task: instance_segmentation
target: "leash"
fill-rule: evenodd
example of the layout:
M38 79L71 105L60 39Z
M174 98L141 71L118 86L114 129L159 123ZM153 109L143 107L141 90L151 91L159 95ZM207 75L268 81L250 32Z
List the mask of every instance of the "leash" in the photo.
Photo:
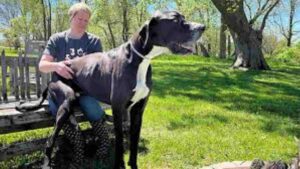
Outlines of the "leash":
M143 48L145 48L147 44L149 37L149 22L146 27L146 38L144 42Z
M128 42L130 43L131 47L132 50L140 57L144 59L151 60L151 58L149 58L143 55L135 49L134 45L133 45L132 41ZM149 36L149 23L147 23L146 28L146 39L145 40L142 48L145 48L148 42Z
M140 57L144 59L151 60L151 58L149 58L143 55L135 49L134 45L133 45L132 41L128 42L130 43L131 48L133 51L135 53Z

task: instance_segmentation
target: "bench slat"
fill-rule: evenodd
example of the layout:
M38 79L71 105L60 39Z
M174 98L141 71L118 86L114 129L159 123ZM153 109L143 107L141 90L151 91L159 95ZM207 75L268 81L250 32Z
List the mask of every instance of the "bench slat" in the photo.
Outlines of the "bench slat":
M0 134L10 133L20 131L36 129L48 127L53 126L54 122L54 121L53 117L49 114L47 108L47 104L43 104L44 108L42 108L38 110L24 113L19 112L12 108L8 109L4 109L0 110ZM86 120L83 114L77 109L75 109L75 115L78 122L86 121ZM108 105L103 104L102 107L105 110L110 108L110 106ZM108 116L108 120L112 122L112 118Z

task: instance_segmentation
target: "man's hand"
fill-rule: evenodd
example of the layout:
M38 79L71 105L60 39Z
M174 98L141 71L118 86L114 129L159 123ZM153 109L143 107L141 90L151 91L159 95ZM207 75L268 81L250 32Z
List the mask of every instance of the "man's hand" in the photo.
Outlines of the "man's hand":
M72 79L72 76L74 73L70 67L67 66L70 64L70 60L64 60L66 61L57 62L55 72L59 74L61 76L67 79Z

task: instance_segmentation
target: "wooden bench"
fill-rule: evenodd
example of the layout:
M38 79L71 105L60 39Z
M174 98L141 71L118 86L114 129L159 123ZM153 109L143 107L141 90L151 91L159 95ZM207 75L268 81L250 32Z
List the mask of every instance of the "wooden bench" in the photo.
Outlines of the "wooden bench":
M4 50L1 53L1 76L2 80L1 85L0 108L0 135L44 128L54 126L54 119L48 112L48 104L46 100L42 108L38 110L25 113L19 112L15 110L16 103L17 105L20 100L35 102L40 97L41 93L49 81L51 75L39 73L38 68L38 58L29 58L24 54L20 53L18 57L12 57L6 56ZM41 138L22 142L18 142L7 145L0 145L0 162L10 159L13 157L32 153L37 151L41 151L44 149L47 138ZM76 108L75 114L78 122L82 122L86 121L84 115ZM112 117L107 115L106 116L108 126L111 131L113 130L112 123ZM102 109L107 110L111 106L102 104ZM60 143L62 139L60 136L56 142Z
M4 106L4 108L0 106L0 134L4 134L16 132L32 130L44 128L53 126L54 122L54 118L49 114L48 110L47 101L41 109L25 113L20 112L15 110L13 106L17 103L10 103L8 107L8 105ZM40 138L42 139L37 139L24 142L19 142L8 145L0 148L0 161L6 160L10 158L18 155L29 154L36 151L42 150L44 149L47 138ZM84 115L76 108L75 114L78 122L82 122L86 121ZM106 114L107 123L112 124L112 117ZM103 103L102 108L104 109L108 109L111 107L108 105L104 105ZM34 103L35 101L31 102Z

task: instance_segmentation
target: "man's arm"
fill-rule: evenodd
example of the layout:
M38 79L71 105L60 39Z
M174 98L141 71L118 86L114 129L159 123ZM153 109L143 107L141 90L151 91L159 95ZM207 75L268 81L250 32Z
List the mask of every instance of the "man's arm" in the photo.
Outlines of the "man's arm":
M67 65L71 63L68 60L59 62L52 62L54 61L54 57L50 55L46 54L44 54L41 58L41 59L39 63L39 70L44 73L48 73L55 72L59 74L61 76L67 79L72 79L72 75L73 73L72 69L70 69Z

